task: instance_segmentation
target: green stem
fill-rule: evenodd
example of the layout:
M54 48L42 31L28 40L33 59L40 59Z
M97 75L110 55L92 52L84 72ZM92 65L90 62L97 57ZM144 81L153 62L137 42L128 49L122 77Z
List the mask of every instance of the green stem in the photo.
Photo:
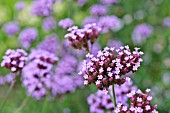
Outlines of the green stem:
M27 102L30 96L27 96L21 104L16 110L14 113L18 113L23 109Z
M116 104L116 97L114 87L114 83L112 87L113 99L114 107L115 109L117 105Z
M15 78L13 82L12 80L12 82L8 91L7 91L5 99L2 104L0 108L0 112L2 112L5 105L9 97L9 95L13 88L15 84Z
M46 107L48 100L48 96L46 96L46 98L44 100L41 111L40 113L44 113L44 111Z

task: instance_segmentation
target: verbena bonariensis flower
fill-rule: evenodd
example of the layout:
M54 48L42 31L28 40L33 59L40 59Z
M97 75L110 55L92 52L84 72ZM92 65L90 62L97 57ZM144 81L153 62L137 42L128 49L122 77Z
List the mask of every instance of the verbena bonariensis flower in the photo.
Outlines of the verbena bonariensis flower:
M98 16L105 15L106 14L108 10L106 6L99 4L94 4L96 5L92 5L90 8L90 11L91 15Z
M51 53L52 53L57 56L59 47L59 43L58 36L54 34L52 34L47 36L46 36L44 40L40 43L38 44L37 48L40 49L47 51Z
M30 62L24 67L22 72L23 74L22 79L22 83L23 85L27 90L28 95L30 95L36 99L38 99L38 100L47 95L48 91L50 90L52 86L51 87L52 75L52 71L54 64L57 60L57 56L56 58L53 54L43 50L32 50L32 51L29 56Z
M53 6L54 0L35 0L37 1L33 1L32 5L32 9L31 10L32 14L38 16L50 16L52 14L53 10Z
M116 49L120 48L123 44L118 40L112 39L113 40L109 40L107 44L108 47L115 47Z
M74 27L67 29L71 32L65 35L65 37L66 39L67 37L70 42L70 44L73 48L77 49L80 49L85 48L86 51L89 51L89 46L88 41L89 43L89 40L92 45L96 40L98 37L100 30L101 29L97 26L96 25L94 22L93 24L89 24L85 25L83 29L78 29L78 27L74 26L72 26Z
M12 36L16 34L20 29L19 24L16 22L10 22L6 23L3 27L3 30L7 35Z
M113 15L111 16L104 16L100 17L97 23L98 26L101 27L101 31L102 33L106 33L110 31L110 30L117 31L121 29L123 25L121 20L117 17Z
M88 59L84 61L84 65L82 66L82 70L78 73L83 76L85 80L84 79L84 84L86 85L95 84L98 89L103 90L107 90L110 85L116 84L120 85L124 83L127 80L129 80L129 77L126 77L125 75L130 72L136 72L140 64L143 60L141 59L141 55L143 55L143 52L139 51L139 48L135 48L135 51L131 52L131 51L128 46L124 46L126 47L120 47L120 48L115 50L113 47L111 48L106 47L103 51L99 51L97 57L95 57L91 54L87 54L86 56Z
M87 0L77 0L78 5L82 6L86 4L87 2Z
M42 25L43 29L49 31L47 30L52 30L56 28L56 22L54 18L52 17L46 17L43 21Z
M93 113L113 113L115 109L113 103L109 94L104 94L102 91L98 90L95 94L91 94L87 99L88 103L90 106L90 112ZM124 104L122 105L127 105L128 98L127 95L129 93L132 91L137 89L136 86L132 86L132 81L129 81L124 84L120 86L116 85L114 86L116 97L116 103L122 102ZM112 87L109 87L109 92L113 93L112 92Z
M110 5L114 4L119 2L121 0L100 0L103 4Z
M15 9L19 11L23 10L23 9L25 6L25 2L21 1L17 2L15 5Z
M163 21L163 26L170 27L170 17L166 17Z
M52 95L59 95L63 94L70 93L74 92L76 89L77 88L81 87L83 84L83 77L81 76L77 76L77 74L79 67L79 63L76 57L71 55L66 55L68 56L63 56L61 60L58 62L58 66L56 67L55 74L53 77L52 87L51 92L52 90Z
M90 17L86 17L83 21L82 24L83 26L87 24L97 23L97 18L92 16L88 16Z
M158 113L158 111L156 111L157 105L152 106L151 104L152 96L149 95L150 91L150 89L147 89L145 95L142 91L138 90L136 91L134 90L132 91L128 94L127 95L130 99L130 106L128 107L121 104L123 103L119 103L116 108L115 113Z
M8 74L4 76L0 76L0 85L5 85L7 83L11 83L15 78L16 77L12 74Z
M6 68L10 70L11 72L15 73L20 72L23 67L25 66L27 59L27 54L24 50L20 49L13 50L9 49L5 52L5 56L3 56L3 60L1 64L1 66Z
M23 48L28 49L31 45L32 42L36 39L38 34L36 29L34 28L28 28L24 29L20 34L19 37L18 41L19 39L19 42Z
M147 38L152 34L153 30L152 26L148 24L144 23L142 24L140 24L135 27L132 33L132 40L134 43L135 44L141 44L145 42L146 38Z
M62 27L63 29L67 29L73 25L74 23L74 21L73 20L69 18L64 18L66 19L61 20L58 22L58 26Z

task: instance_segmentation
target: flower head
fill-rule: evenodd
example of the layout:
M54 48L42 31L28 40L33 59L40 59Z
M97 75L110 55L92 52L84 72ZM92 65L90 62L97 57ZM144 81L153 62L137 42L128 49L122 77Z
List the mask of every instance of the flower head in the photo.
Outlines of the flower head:
M118 84L120 85L124 83L125 81L129 80L124 75L130 72L134 72L137 71L138 67L140 67L140 63L142 62L141 55L143 55L143 52L137 50L140 50L137 48L135 48L135 51L131 52L131 51L128 46L124 46L126 47L121 47L118 49L110 48L106 47L103 51L99 51L96 58L95 56L91 54L87 54L86 56L88 59L84 61L84 64L82 68L81 73L82 76L87 75L86 79L85 77L85 82L87 85L94 84L95 84L98 89L102 90L107 89L110 85L114 84ZM99 77L103 79L100 79L98 78L99 74L100 76L102 75L103 77Z
M58 24L58 25L64 29L67 29L73 25L74 21L72 19L68 18L62 20L60 20Z
M1 66L2 66L10 70L11 72L16 73L20 71L26 64L27 58L27 54L24 50L20 49L13 50L9 49L8 49L5 54L5 56L3 56L3 60L1 64Z
M128 107L121 104L119 107L118 105L115 111L115 112L118 111L120 112L118 113L135 113L133 112L138 113L159 113L156 111L157 105L152 106L151 103L152 98L149 94L150 90L148 93L147 89L145 94L142 92L138 90L139 91L132 90L134 91L132 91L128 94L127 95L130 99L130 106Z
M93 24L89 24L85 25L83 29L78 29L78 27L74 26L71 28L69 28L70 33L66 34L65 37L66 39L67 37L70 42L70 44L73 48L77 49L80 49L85 48L87 52L88 50L89 52L89 47L88 42L89 40L92 45L95 42L98 37L100 30L101 29L97 26L96 25L94 22Z
M54 18L52 17L46 17L43 21L42 25L43 29L49 31L47 30L52 30L56 28L56 23Z
M90 7L90 11L91 15L98 16L99 16L103 15L107 13L107 7L103 5L99 4L96 4Z
M6 23L3 27L4 32L8 35L11 36L15 35L20 29L19 24L16 22L10 22Z

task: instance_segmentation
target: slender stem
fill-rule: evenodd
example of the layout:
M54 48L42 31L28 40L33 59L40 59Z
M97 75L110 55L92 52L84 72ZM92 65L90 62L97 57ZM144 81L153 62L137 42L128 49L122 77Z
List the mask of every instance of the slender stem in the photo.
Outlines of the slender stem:
M112 87L113 99L114 107L115 109L117 105L116 104L116 97L114 87L114 83Z
M14 79L11 84L10 87L7 92L4 100L0 108L0 112L2 112L5 105L9 97L9 95L13 88L15 84L15 79Z
M41 111L40 113L44 113L44 111L46 107L48 100L48 96L46 96L46 98L44 100Z
M29 99L30 96L27 96L21 104L16 110L14 113L19 113L24 107Z

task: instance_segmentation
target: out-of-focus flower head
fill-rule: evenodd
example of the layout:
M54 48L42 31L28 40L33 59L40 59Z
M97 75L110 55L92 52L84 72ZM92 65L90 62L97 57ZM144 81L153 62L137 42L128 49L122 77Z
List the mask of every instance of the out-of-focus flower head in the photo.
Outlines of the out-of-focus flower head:
M27 59L27 54L24 50L20 49L13 50L9 49L5 52L5 56L3 56L3 60L1 64L1 66L6 68L10 70L12 73L16 73L21 71L24 66L26 65Z
M88 16L90 17L86 17L83 21L82 24L83 26L87 24L97 23L97 18L92 16Z
M51 53L52 53L57 56L58 51L59 47L59 40L57 35L53 34L51 35L46 36L44 40L42 42L38 44L37 48L40 49L47 51Z
M140 24L135 27L132 33L132 40L134 43L135 44L141 44L145 42L146 38L147 38L153 33L153 29L151 25L144 23L142 24Z
M87 2L87 0L77 0L78 5L82 6L86 4Z
M102 30L101 31L102 33L106 33L110 31L109 30L117 31L121 29L123 25L122 21L117 17L113 15L111 16L103 16L99 18L97 25L100 27L101 27Z
M114 109L115 113L158 113L158 111L156 111L157 105L152 106L151 104L152 96L149 95L150 91L150 89L147 89L145 94L140 90L139 89L136 91L134 90L132 91L128 94L127 95L130 99L130 106L128 107L124 105L121 103L118 104L116 109L115 110Z
M93 113L98 113L100 111L101 113L105 113L103 112L107 111L107 113L112 113L114 110L115 109L113 103L109 94L103 94L105 93L99 90L94 94L91 94L87 99L88 103L90 106L90 112ZM116 85L114 86L116 97L116 103L122 102L124 104L122 105L127 105L127 101L128 99L127 94L131 92L132 91L137 89L136 86L132 86L132 81L129 81L124 84L120 86ZM112 96L112 87L109 87L109 93L110 91Z
M108 47L115 47L116 49L120 48L123 44L118 40L112 39L113 40L109 40L107 44Z
M15 9L19 11L23 10L25 6L25 2L21 1L17 2L15 5Z
M24 29L20 34L19 37L18 41L19 39L19 42L23 48L28 49L31 45L32 42L36 39L38 34L36 29L34 28L28 28Z
M23 86L27 89L28 96L29 95L33 97L38 100L47 95L47 93L51 88L52 83L51 85L52 77L52 71L54 63L57 61L57 56L56 58L53 54L43 50L32 50L32 51L29 56L30 62L24 67L22 72L23 74L22 78L22 82Z
M36 0L32 2L31 13L36 16L50 16L51 15L53 11L53 7L54 1L52 0Z
M77 87L78 88L81 87L83 84L83 78L82 76L78 76L77 72L80 70L78 70L79 68L79 63L76 57L68 54L67 56L63 56L58 63L58 66L56 67L55 74L53 77L52 88L52 95L57 95L57 94L61 95L62 94L71 93L75 91ZM64 69L63 67L64 65Z
M12 36L16 34L20 29L20 27L18 23L16 22L10 22L6 23L3 27L3 31L9 36Z
M43 21L42 26L44 30L52 30L56 28L56 23L54 18L52 17L46 17Z
M86 85L95 84L98 89L103 90L107 90L110 85L116 84L120 85L124 83L125 81L129 81L130 79L130 78L125 76L127 73L132 72L136 72L140 64L143 60L141 59L141 55L143 55L143 52L139 51L139 48L135 48L135 51L131 52L129 46L121 47L120 48L115 50L114 47L110 48L106 47L105 48L103 51L99 51L96 58L94 55L88 53L86 56L88 59L83 62L82 70L78 73L83 76L85 80L84 79L84 84Z
M60 20L58 24L58 25L64 29L68 29L70 27L74 24L74 21L72 19L68 18L65 19L61 20Z
M106 6L100 4L96 4L94 6L93 4L90 8L90 11L91 15L97 16L101 16L106 14L108 10Z
M163 21L163 26L170 27L170 17L166 17Z
M68 29L69 32L70 30L70 33L66 34L65 37L66 39L67 37L70 42L70 44L73 48L77 49L80 49L85 48L86 51L89 51L89 47L88 42L89 40L91 44L95 44L94 43L98 37L99 33L101 29L94 23L93 24L89 24L85 25L83 29L78 29L78 27L77 26L73 26L73 27Z
M0 85L4 85L8 83L12 83L13 80L14 82L15 76L14 74L8 74L4 76L0 76Z
M100 0L101 2L102 3L108 5L110 5L118 3L120 0Z

